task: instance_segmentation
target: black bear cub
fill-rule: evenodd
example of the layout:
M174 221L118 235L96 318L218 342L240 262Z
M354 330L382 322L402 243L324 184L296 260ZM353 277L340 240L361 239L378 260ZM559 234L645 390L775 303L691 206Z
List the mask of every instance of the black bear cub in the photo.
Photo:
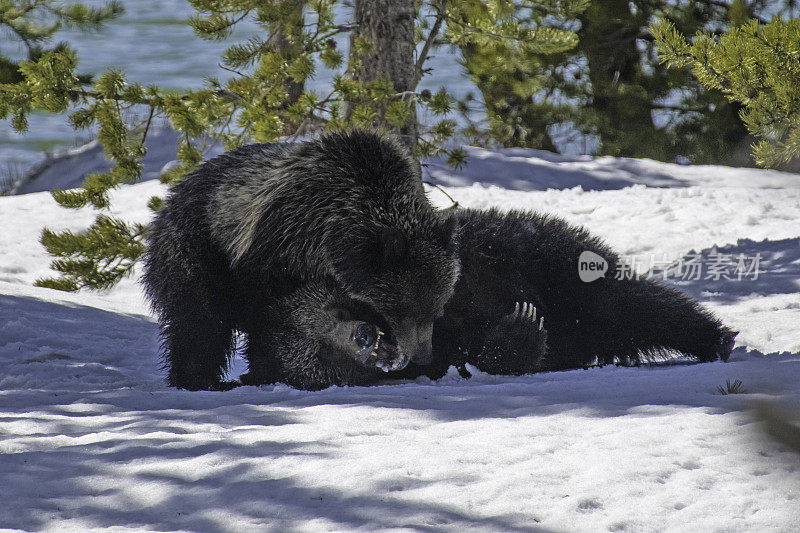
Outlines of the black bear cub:
M571 226L559 218L528 212L461 209L444 211L441 216L458 224L461 274L443 315L435 324L433 342L436 364L424 369L414 368L407 370L437 377L450 365L469 363L483 371L496 374L517 374L584 367L591 364L637 364L670 352L678 352L702 362L728 359L736 335L696 302L678 291L643 277L617 279L614 274L621 260L612 250L582 228ZM579 259L584 252L592 252L607 261L609 274L592 281L583 281L579 274Z
M160 321L169 385L189 389L223 389L235 384L221 382L234 348L235 331L246 335L245 357L250 370L241 379L248 384L283 382L305 389L374 382L387 371L403 369L410 361L423 365L430 363L433 324L451 295L460 269L453 240L454 222L440 218L426 199L419 176L407 153L395 141L364 130L328 134L302 144L251 144L206 162L174 187L150 228L143 283Z

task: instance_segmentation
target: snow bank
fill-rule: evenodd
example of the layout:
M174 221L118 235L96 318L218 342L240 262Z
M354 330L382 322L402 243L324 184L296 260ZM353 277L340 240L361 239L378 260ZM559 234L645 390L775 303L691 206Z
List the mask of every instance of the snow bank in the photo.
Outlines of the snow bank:
M92 173L103 173L111 169L111 162L105 158L102 147L96 139L86 144L48 156L42 161L33 166L12 190L12 194L25 194L56 189L69 189L81 186L85 177ZM142 160L142 181L157 179L161 174L164 166L174 159L178 146L179 134L169 127L154 127L148 134L145 145L148 152ZM209 153L212 157L221 153L221 148L215 144Z
M792 532L800 529L800 457L764 436L748 410L752 399L772 399L800 410L800 176L711 166L702 168L607 158L560 158L506 150L483 158L498 166L476 171L477 159L459 173L432 172L454 198L464 206L533 209L550 212L586 226L627 256L660 254L674 261L695 252L706 260L714 253L764 255L760 279L671 281L702 300L741 333L730 363L631 368L610 367L518 377L494 377L478 373L466 381L453 372L439 381L394 382L370 388L334 388L312 393L282 386L244 387L225 393L175 391L164 386L159 366L157 330L134 276L105 294L67 294L30 286L36 278L51 275L46 254L35 242L42 228L79 230L94 218L90 210L64 211L44 192L0 199L0 486L5 487L0 527L65 531L97 529L211 531L271 530L314 531L436 530L455 531L713 531ZM112 206L125 220L147 221L147 198L163 192L163 186L151 180L115 191ZM735 379L743 381L746 394L720 395L717 387ZM544 190L559 172L568 174L559 190ZM450 202L435 188L429 194L439 206ZM484 183L458 186L475 177Z

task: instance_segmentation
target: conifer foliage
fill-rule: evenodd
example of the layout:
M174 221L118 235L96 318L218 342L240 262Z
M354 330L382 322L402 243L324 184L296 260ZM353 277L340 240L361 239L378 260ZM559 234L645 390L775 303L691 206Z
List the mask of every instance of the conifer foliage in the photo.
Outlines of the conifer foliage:
M669 19L684 35L703 30L716 34L731 26L738 25L765 8L766 0L704 0L699 2L635 0L591 0L587 6L578 1L553 3L558 7L546 16L554 28L575 32L578 44L555 53L541 54L533 47L506 47L499 58L489 46L477 42L461 47L464 63L480 92L491 120L490 139L508 146L519 146L558 151L563 145L589 141L592 150L605 155L652 158L672 162L679 156L694 163L749 164L741 148L749 141L747 131L736 118L740 104L727 101L718 91L706 91L688 69L670 68L659 62L649 24L656 18ZM512 17L523 24L541 17L541 12L516 3Z
M122 4L118 1L112 1L101 7L92 7L79 2L66 4L52 0L28 0L20 1L0 0L0 32L8 34L23 45L28 61L35 61L48 51L63 51L67 49L67 43L59 43L51 48L46 48L60 29L70 27L87 31L101 29L103 24L123 14ZM23 79L23 74L19 69L19 62L6 57L0 49L0 83L17 83ZM88 81L88 77L77 76L84 81Z
M548 26L546 14L557 9L558 2L517 0L425 0L353 0L352 12L360 19L341 24L333 18L338 0L189 0L196 12L189 22L198 37L209 40L228 40L237 26L247 20L260 31L244 42L231 43L220 60L229 77L198 80L198 88L181 92L140 84L116 70L108 70L87 87L76 72L77 56L66 45L35 54L11 68L14 74L0 85L0 118L11 117L15 130L26 131L29 112L69 113L69 123L76 129L93 129L114 167L108 172L89 175L80 190L52 192L57 202L68 209L90 206L101 211L93 225L83 233L45 231L41 241L56 259L52 265L62 276L38 281L37 285L66 290L108 288L129 273L145 248L146 227L128 224L109 215L109 192L119 185L140 179L147 135L154 120L166 119L181 135L176 164L161 177L164 182L173 183L195 168L215 142L229 149L254 141L292 140L304 134L354 125L381 127L401 133L421 157L444 154L452 166L460 166L466 160L462 149L445 147L457 128L452 116L455 99L446 91L417 91L420 80L427 75L436 76L425 62L434 48L444 44L490 43L535 49L543 52L564 49L575 44L574 33ZM93 11L75 3L55 9L60 3L50 0L0 0L0 22L17 30L30 27L36 9L46 10L61 21L97 25L120 13L122 7L114 2ZM401 38L411 41L394 47L380 42L392 28L376 14L408 13L410 24ZM319 94L305 85L323 66L335 72L329 91ZM519 5L528 5L543 16L524 23L515 22L510 13ZM38 40L17 31L17 36L27 44L47 39L53 32L44 27ZM149 205L156 211L162 204L161 198L152 198ZM343 36L349 37L349 50L340 49ZM418 111L433 119L417 123Z
M691 42L668 21L662 20L652 26L662 61L676 67L690 67L697 78L706 88L720 91L730 102L736 102L742 106L740 116L749 131L761 140L754 146L754 157L759 165L771 167L786 163L800 156L800 19L784 20L777 18L766 24L752 20L719 36L700 31Z

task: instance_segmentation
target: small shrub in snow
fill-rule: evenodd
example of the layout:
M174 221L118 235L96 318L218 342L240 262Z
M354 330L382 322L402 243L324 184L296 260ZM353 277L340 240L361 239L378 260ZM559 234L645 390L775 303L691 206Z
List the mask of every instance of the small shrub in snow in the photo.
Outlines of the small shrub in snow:
M741 380L737 379L732 382L730 380L726 380L726 383L724 387L721 385L717 387L717 391L722 395L735 394L743 394L747 392L743 387L743 384Z

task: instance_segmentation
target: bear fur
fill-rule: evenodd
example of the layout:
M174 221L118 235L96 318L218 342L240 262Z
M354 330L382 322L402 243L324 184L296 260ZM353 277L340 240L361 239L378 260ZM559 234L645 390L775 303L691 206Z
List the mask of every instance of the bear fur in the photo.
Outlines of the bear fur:
M615 279L620 258L597 237L556 217L521 211L502 213L497 210L454 209L443 212L442 216L458 225L461 274L442 318L435 323L433 344L434 364L424 368L413 366L406 370L406 375L425 374L433 378L441 376L449 366L469 363L483 371L494 374L521 374L533 372L579 368L594 364L638 364L643 361L656 360L668 352L677 352L703 362L727 359L733 347L736 333L723 326L713 315L683 293L644 277ZM604 258L609 265L606 275L588 283L579 278L579 258L584 251L590 251Z
M189 389L217 389L232 386L221 382L233 351L236 331L246 335L245 356L250 371L241 378L246 383L285 382L300 388L315 389L331 386L375 382L385 371L402 369L411 359L423 365L430 362L433 324L452 294L459 270L452 221L438 216L426 198L414 164L399 143L371 132L353 131L325 135L300 144L258 144L242 147L206 162L173 188L149 230L142 283L160 322L169 385Z
M395 378L413 378L424 375L437 380L453 365L466 375L465 363L491 374L518 374L579 368L612 363L630 365L657 360L668 353L677 352L701 362L728 359L736 335L692 299L673 289L644 277L615 279L620 258L607 246L584 229L570 225L559 218L521 211L502 213L496 210L451 209L440 213L444 220L459 227L457 240L461 271L453 294L433 328L433 360L428 365L413 364L388 376ZM283 344L306 345L313 334L310 327L298 327L297 320L316 301L333 296L333 287L317 286L285 302L284 316L293 317L281 325ZM588 283L579 277L579 257L587 251L600 255L608 264L607 275ZM354 309L345 294L338 294L337 306L360 320L370 322L370 312ZM377 346L391 351L391 339L382 339Z

